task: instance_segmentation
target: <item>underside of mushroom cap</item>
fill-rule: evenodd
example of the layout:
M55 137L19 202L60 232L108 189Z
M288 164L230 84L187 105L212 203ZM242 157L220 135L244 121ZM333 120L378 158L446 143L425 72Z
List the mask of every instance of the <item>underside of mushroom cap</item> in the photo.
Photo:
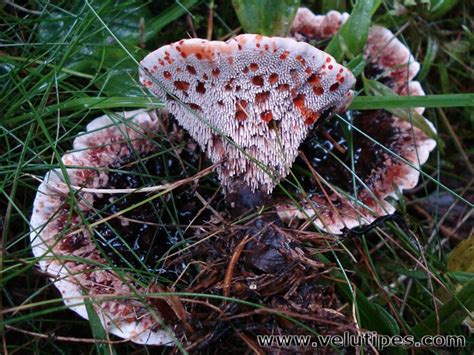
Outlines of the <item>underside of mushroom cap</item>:
M97 313L104 327L108 332L137 343L160 345L173 343L170 333L164 330L159 321L160 313L154 306L138 299L144 293L153 292L153 285L146 289L126 283L123 279L108 267L108 262L102 256L91 236L90 232L82 222L81 216L92 210L96 194L81 192L79 188L104 188L107 184L109 168L131 154L146 154L154 150L153 139L159 130L159 119L154 111L137 110L111 116L101 116L90 123L87 127L87 131L74 140L74 151L63 156L63 161L67 174L67 180L59 168L47 173L38 189L33 208L30 236L33 254L39 259L40 268L51 276L52 281L63 297L64 303L82 317L88 319L88 315L84 302L84 297L90 297Z
M398 92L410 82L416 75L420 69L420 65L414 58L407 47L388 29L380 26L374 26L370 28L367 43L364 49L364 58L382 71L380 75L393 79L394 90Z
M321 40L333 37L342 25L346 22L349 17L348 13L341 13L337 11L330 11L325 15L316 15L307 8L302 7L298 9L298 11L293 23L290 31L292 36L301 41L308 40Z
M303 197L297 206L293 203L283 202L277 206L279 216L286 221L310 219L320 228L329 232L339 234L343 229L371 223L378 217L393 213L395 209L391 202L397 199L401 191L416 187L419 177L419 167L427 161L429 154L436 145L435 141L410 123L383 110L352 112L341 118L347 122L352 121L354 127L352 137L354 157L352 157L340 122L334 118L332 123L316 127L302 146L302 151L314 171L311 186L317 185L310 195ZM380 80L400 95L424 95L420 82L412 81L420 68L408 49L387 29L379 26L375 26L370 29L367 43L364 49L364 55L368 62L365 72L366 77ZM296 38L308 41L313 40L317 41L328 38L319 26L323 25L330 30L325 32L334 34L348 17L333 13L323 16L311 14L308 9L300 9L296 17L291 33ZM352 158L354 159L355 177L351 171ZM342 153L335 149L336 145L347 152ZM424 108L416 108L419 114L423 114ZM328 131L332 137L327 139Z
M200 145L213 163L221 163L216 170L225 188L232 190L231 186L237 181L246 183L252 190L271 192L280 179L286 176L297 154L297 149L314 123L321 116L344 108L350 103L352 96L351 88L355 81L351 72L335 62L334 58L310 45L290 39L247 34L241 35L226 42L192 39L184 40L162 47L148 55L141 63L140 80L155 95L165 102L167 108Z

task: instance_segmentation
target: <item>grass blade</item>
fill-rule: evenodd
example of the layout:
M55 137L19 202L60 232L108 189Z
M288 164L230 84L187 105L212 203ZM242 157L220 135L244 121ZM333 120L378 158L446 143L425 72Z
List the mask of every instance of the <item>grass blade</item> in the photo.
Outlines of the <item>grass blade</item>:
M398 108L386 108L386 110L390 112L396 116L405 120L413 123L416 127L420 129L427 135L431 138L436 140L440 143L436 133L435 133L427 123L424 117L412 109L408 109L402 108L396 107ZM376 96L393 97L398 95L392 90L383 84L379 82L374 80L364 79L364 85L367 91L371 93ZM402 97L405 99L407 97Z
M286 36L289 30L300 4L300 0L233 0L232 2L237 14L237 16L242 26L247 33L253 33L271 36Z
M440 94L438 95L414 96L396 96L392 95L382 96L358 96L353 99L350 109L357 110L388 109L424 107L426 108L445 107L474 107L474 94Z
M99 317L92 304L89 298L85 296L84 302L87 312L91 329L93 335L96 340L104 340L104 341L108 340L108 336L101 322ZM95 345L98 353L99 354L107 355L110 354L117 354L111 344L100 343Z
M437 316L434 312L413 328L413 333L419 336L430 334L443 334L448 332L455 327L461 324L461 323L466 317L470 316L470 312L474 311L474 280L469 281L453 298L438 309L439 320L437 320Z
M339 31L331 40L325 50L327 52L334 56L337 61L341 61L345 54L350 58L353 58L361 52L367 41L370 24L374 6L374 0L357 0L350 17L345 24L341 27ZM378 1L375 5L378 6Z

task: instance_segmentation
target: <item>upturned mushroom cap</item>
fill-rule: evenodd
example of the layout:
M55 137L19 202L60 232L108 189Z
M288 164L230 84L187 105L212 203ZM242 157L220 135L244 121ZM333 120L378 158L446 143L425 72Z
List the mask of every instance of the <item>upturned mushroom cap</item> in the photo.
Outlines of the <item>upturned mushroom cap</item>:
M104 327L108 332L137 343L160 345L173 343L169 333L163 330L160 324L150 311L152 308L158 316L160 312L151 304L147 305L137 299L136 294L153 292L153 288L145 289L136 286L135 290L110 268L94 242L89 231L82 222L80 213L84 214L93 209L95 194L70 189L60 168L47 173L38 189L33 208L30 236L33 254L38 258L41 270L50 275L52 281L61 294L65 304L82 317L88 319L88 315L84 302L84 295L94 300L93 305ZM74 151L64 155L62 159L71 185L89 188L102 188L107 186L109 168L134 152L144 155L154 150L152 139L159 129L159 120L155 112L140 110L115 115L115 119L108 116L101 116L90 123L87 127L87 132L74 140ZM71 198L77 201L77 209L70 204ZM101 301L102 296L110 298Z
M321 229L334 233L340 233L343 228L351 228L374 221L378 217L392 213L396 210L391 201L399 198L399 192L414 188L417 184L420 176L419 167L427 161L430 153L436 146L436 142L410 123L383 110L362 111L352 123L370 137L391 151L392 155L364 135L354 133L353 141L354 147L358 145L367 159L359 159L355 164L356 171L360 172L357 177L365 184L357 189L357 198L345 196L330 188L325 189L325 193L319 192L300 202L298 207L291 202L281 202L276 208L281 219L288 222L297 219L312 219ZM368 41L364 49L364 55L371 73L365 73L370 77L379 78L400 95L425 95L420 83L412 80L418 72L420 66L408 50L394 35L390 30L380 26L372 26L369 31ZM347 19L348 15L332 11L326 15L314 15L308 9L302 8L298 11L290 35L300 40L320 40L328 38L335 34ZM347 173L347 169L339 161L327 159L318 166L328 168L342 175ZM424 108L415 108L418 114L423 114ZM340 189L346 190L348 186L335 186ZM432 123L425 121L433 128Z
M140 70L140 80L151 92L166 103L166 107L200 145L213 163L222 162L216 170L222 183L229 191L235 182L243 182L253 190L260 190L270 193L278 182L287 175L291 166L297 155L298 148L313 125L322 114L342 110L349 105L352 98L351 88L355 81L351 72L335 62L334 58L306 43L300 43L292 39L247 34L236 37L226 42L195 39L184 40L162 47L142 59Z

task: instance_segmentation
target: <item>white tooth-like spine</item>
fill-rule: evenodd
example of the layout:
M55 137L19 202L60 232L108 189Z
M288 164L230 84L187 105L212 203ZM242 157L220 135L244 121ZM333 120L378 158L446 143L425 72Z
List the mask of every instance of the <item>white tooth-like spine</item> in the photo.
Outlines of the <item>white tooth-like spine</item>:
M213 163L222 162L216 169L223 186L229 188L235 179L242 180L253 190L271 192L280 179L286 176L297 154L299 146L312 126L312 122L304 122L312 111L316 115L331 107L342 107L350 101L352 95L347 95L355 81L351 72L335 62L334 58L308 44L285 38L259 36L246 34L225 42L190 39L162 47L148 55L141 63L140 80L155 95L165 102L167 108L201 146ZM317 95L314 91L315 84L307 80L315 74L322 91ZM261 119L265 112L271 112L271 123ZM304 98L297 106L299 96Z

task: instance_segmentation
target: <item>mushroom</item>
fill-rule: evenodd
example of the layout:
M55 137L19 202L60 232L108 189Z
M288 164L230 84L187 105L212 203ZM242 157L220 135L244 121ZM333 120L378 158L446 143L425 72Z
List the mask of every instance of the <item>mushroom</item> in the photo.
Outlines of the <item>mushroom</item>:
M314 129L302 148L312 168L323 177L332 182L331 186L322 185L315 188L308 198L302 198L298 205L284 200L276 206L280 218L287 222L310 219L320 228L329 232L339 234L345 228L349 229L364 224L369 224L379 217L393 213L396 209L390 201L399 199L399 192L413 188L417 185L420 173L418 168L427 161L429 154L436 146L436 142L412 124L384 110L352 112L352 123L358 130L352 129L355 172L360 180L356 180L357 188L354 188L353 175L349 172L351 164L350 150L346 149L347 153L340 153L334 148L336 143L347 144L341 128L335 119L328 125L321 125ZM419 82L413 80L419 69L419 65L404 45L387 29L380 26L372 26L369 32L368 41L364 49L364 56L368 63L365 69L365 76L380 80L400 95L425 95ZM322 40L334 34L347 19L348 15L332 11L326 15L314 15L308 9L300 8L291 29L291 36L301 40ZM325 131L331 130L331 140L327 141L325 137ZM324 150L325 154L316 154L318 149L313 149L315 144L319 150ZM424 108L415 109L419 114L423 114ZM434 131L431 123L427 122ZM408 164L398 157L403 158ZM327 144L324 148L325 139Z
M271 38L255 35L241 35L227 42L212 42L196 39L184 40L161 48L147 56L142 62L140 77L143 84L166 103L167 108L198 142L214 163L222 162L217 168L218 176L228 191L234 190L242 183L252 189L270 193L279 181L287 175L301 147L303 153L317 135L324 135L325 123L315 128L314 122L330 113L345 111L352 98L353 75L330 56L307 44L293 39ZM95 310L108 332L141 344L158 345L173 344L173 333L162 328L163 311L173 311L173 307L137 299L137 295L162 291L159 286L137 286L126 282L109 268L88 230L82 223L81 216L91 210L97 195L88 191L108 186L108 169L133 153L146 154L154 151L153 138L159 133L160 121L156 111L137 110L123 113L118 121L107 115L97 118L87 126L87 132L74 140L74 151L63 156L64 172L58 168L47 173L38 190L31 219L31 239L32 249L42 271L48 274L62 295L65 304L85 319L89 317L82 298L93 297ZM365 185L357 189L357 203L335 189L314 192L309 200L301 200L302 210L282 198L277 206L279 217L286 221L315 217L315 223L329 232L338 233L343 228L371 222L377 217L395 211L388 198L397 198L397 191L415 187L420 172L384 151L373 151L375 144L364 136L354 134L354 141L364 152L371 151L380 158L378 162L365 164L363 153L359 156L361 164L365 166L360 176ZM399 95L424 95L421 85L412 79L420 67L409 52L388 30L381 27L372 27L364 54L369 63L369 69L382 76ZM416 167L424 163L436 143L409 123L381 110L354 113L354 125L375 138ZM334 12L312 21L308 10L299 10L292 33L298 39L324 39L334 34L348 16ZM326 157L313 166L321 174L344 175L344 167ZM263 268L259 260L250 258L253 265ZM186 318L181 314L174 314L175 318Z
M164 46L148 55L142 60L140 68L140 80L152 93L162 100L176 119L200 145L213 163L218 163L217 172L225 191L232 192L241 189L243 185L254 191L271 192L279 181L286 176L298 153L298 148L319 117L344 110L351 102L352 94L351 88L355 81L351 71L335 62L334 58L310 45L287 38L271 37L249 34L244 34L225 42L188 39Z
M87 132L74 139L74 151L66 154L62 158L67 178L59 168L47 173L38 189L33 208L30 236L33 254L39 259L39 265L42 271L49 275L52 281L61 294L65 305L87 320L88 314L83 301L84 297L91 297L95 309L104 327L108 332L141 344L168 344L172 342L171 334L162 328L150 309L160 316L160 310L152 304L141 301L135 296L147 292L154 292L153 286L146 288L134 286L112 271L92 238L91 233L81 220L81 215L85 215L92 210L97 194L82 188L97 189L106 187L108 182L108 169L133 153L148 154L155 149L153 139L159 131L160 121L154 111L137 110L111 116L105 115L95 119L87 127ZM102 301L100 297L108 297ZM76 201L76 207L71 201Z

